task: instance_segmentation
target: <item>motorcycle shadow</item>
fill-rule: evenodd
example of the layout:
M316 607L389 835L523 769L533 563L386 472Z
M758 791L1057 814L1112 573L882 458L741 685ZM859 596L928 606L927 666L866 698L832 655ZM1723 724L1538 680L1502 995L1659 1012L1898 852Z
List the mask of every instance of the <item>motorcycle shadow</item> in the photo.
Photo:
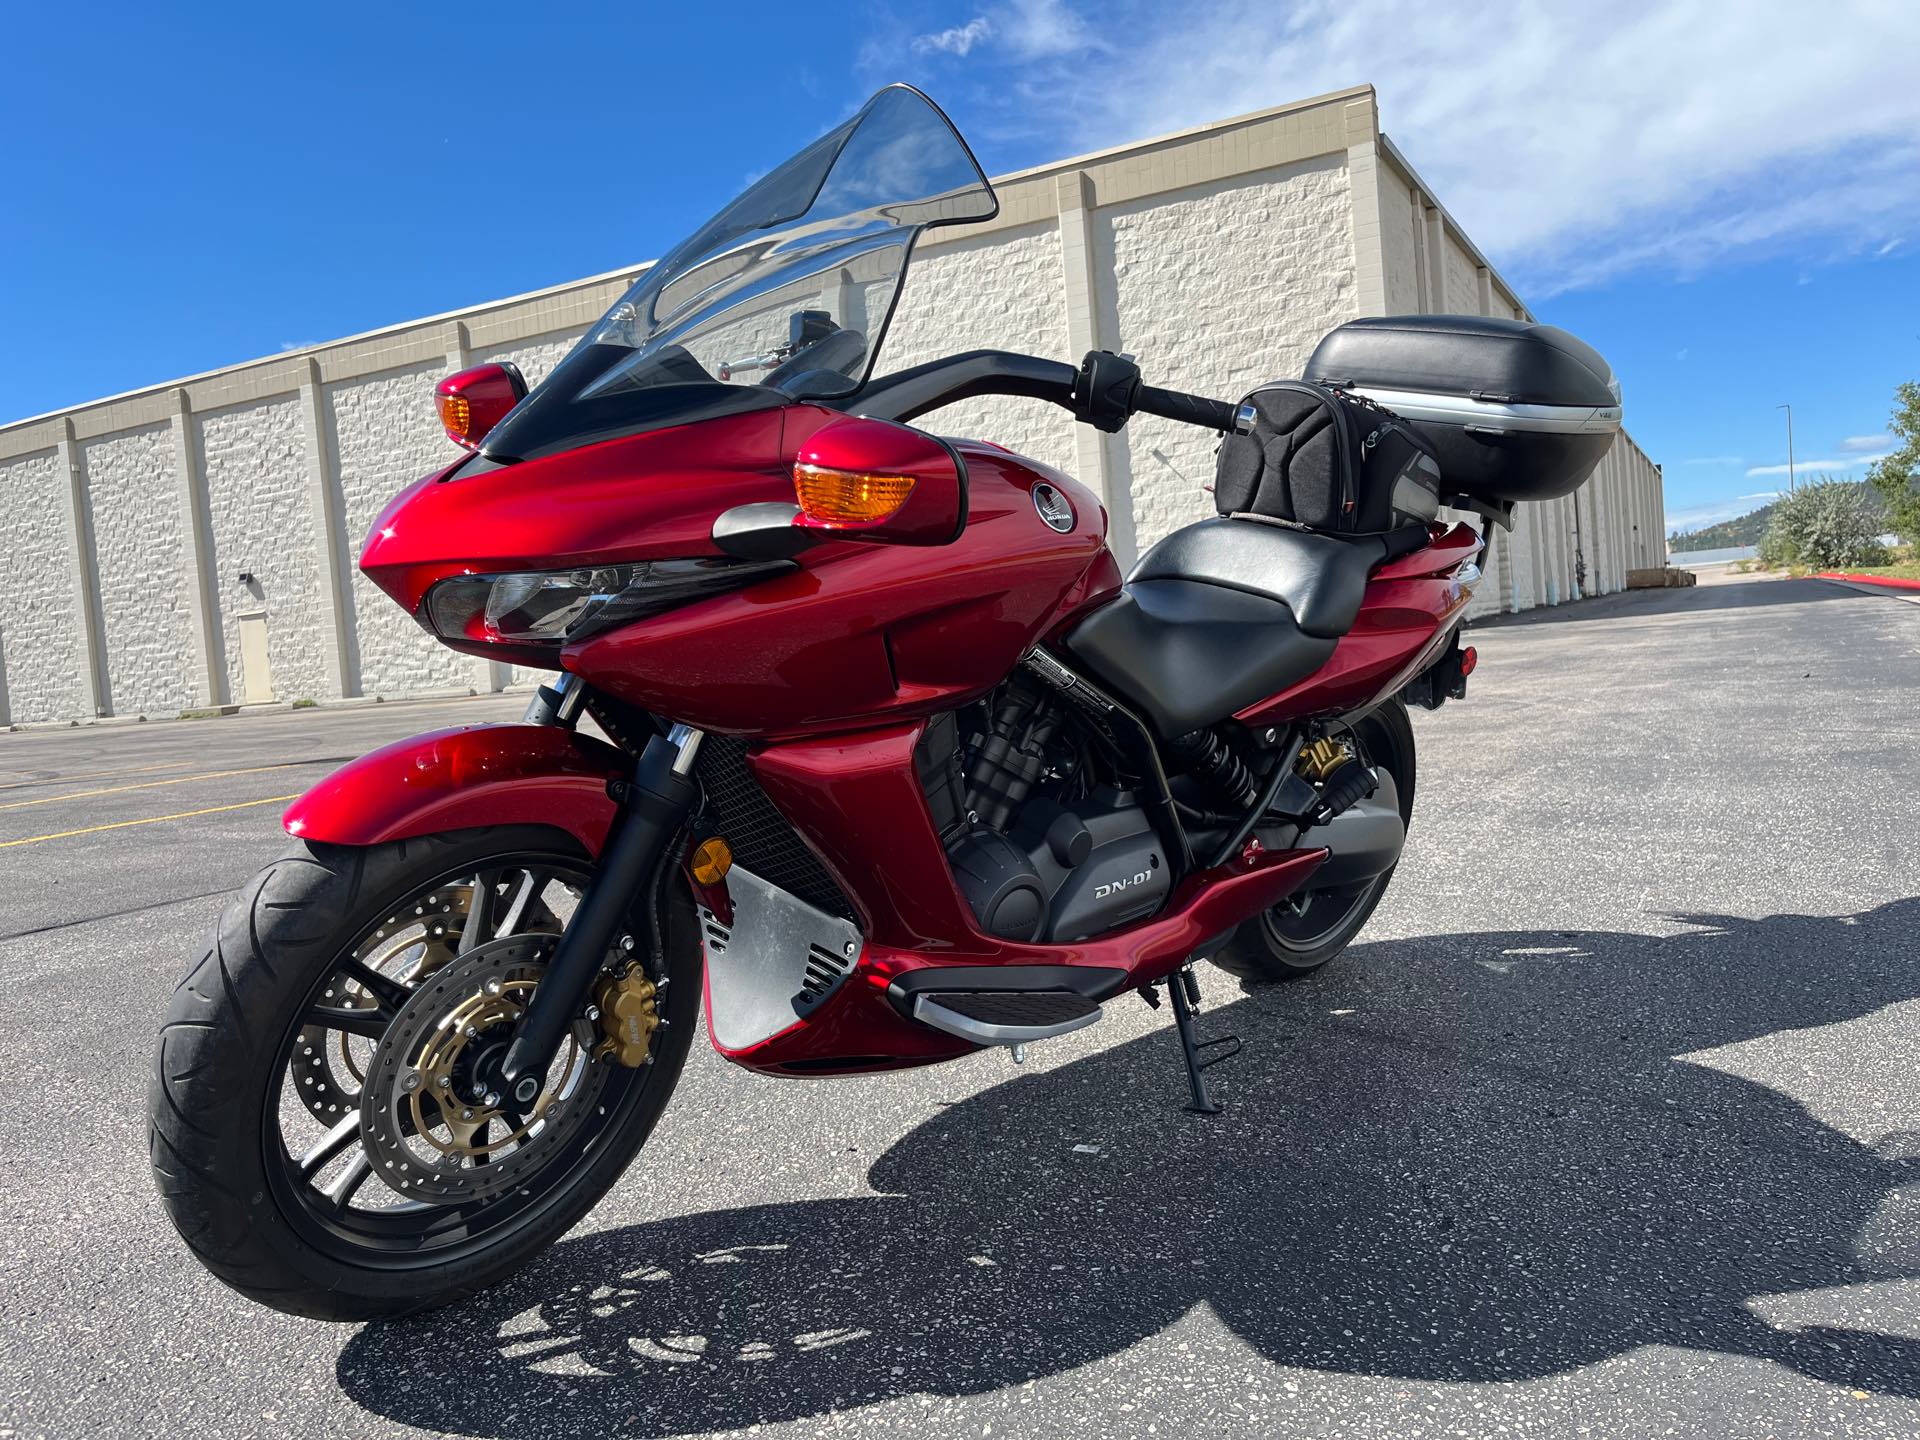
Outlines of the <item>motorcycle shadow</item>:
M1848 1387L1920 1397L1920 1341L1798 1322L1792 1297L1821 1288L1920 1273L1918 1145L1905 1131L1853 1139L1781 1093L1727 1071L1775 1064L1774 1045L1819 1045L1819 1037L1787 1037L1700 1063L1681 1056L1867 1015L1920 994L1911 954L1918 898L1852 917L1686 918L1695 928L1668 939L1599 932L1465 934L1361 944L1325 978L1210 1009L1202 1029L1239 1031L1246 1050L1214 1072L1228 1113L1210 1122L1187 1116L1174 1041L1160 1032L982 1091L904 1136L871 1169L875 1197L765 1205L642 1224L565 1242L511 1283L456 1308L359 1331L339 1357L338 1381L361 1406L399 1421L484 1436L666 1435L801 1418L905 1395L967 1396L1058 1374L1140 1343L1202 1305L1271 1362L1358 1375L1478 1382L1537 1379L1654 1343L1763 1358ZM1874 1131L1871 1075L1849 1121L1856 1134Z

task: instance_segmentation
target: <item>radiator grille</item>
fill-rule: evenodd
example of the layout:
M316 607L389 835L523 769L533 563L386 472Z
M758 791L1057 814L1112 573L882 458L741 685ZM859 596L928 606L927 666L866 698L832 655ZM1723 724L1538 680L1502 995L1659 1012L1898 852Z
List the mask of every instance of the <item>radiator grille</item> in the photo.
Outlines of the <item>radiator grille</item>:
M753 778L746 765L747 741L709 734L703 741L695 767L706 795L706 820L727 842L737 862L760 877L825 912L852 921L854 909L828 873Z

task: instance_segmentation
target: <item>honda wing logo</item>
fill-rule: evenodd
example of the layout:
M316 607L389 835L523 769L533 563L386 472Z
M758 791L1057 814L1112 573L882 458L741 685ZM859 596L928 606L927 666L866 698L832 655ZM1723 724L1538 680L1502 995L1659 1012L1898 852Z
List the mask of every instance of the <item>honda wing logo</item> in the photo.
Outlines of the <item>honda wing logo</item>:
M1051 529L1064 534L1073 529L1074 517L1072 509L1065 496L1054 487L1044 482L1033 486L1031 493L1032 501L1040 517Z

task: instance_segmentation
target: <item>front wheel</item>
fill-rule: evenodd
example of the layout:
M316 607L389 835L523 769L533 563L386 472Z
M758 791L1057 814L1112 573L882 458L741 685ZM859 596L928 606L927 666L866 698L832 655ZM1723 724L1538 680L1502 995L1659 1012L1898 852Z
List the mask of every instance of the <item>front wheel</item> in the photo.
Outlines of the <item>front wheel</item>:
M1394 870L1354 885L1300 892L1243 924L1212 959L1215 964L1248 984L1294 981L1314 974L1341 953L1366 923L1388 888ZM1416 777L1414 738L1406 706L1397 697L1356 722L1349 731L1349 740L1362 763L1387 770L1397 787L1402 821L1411 823Z
M494 826L361 848L303 843L268 867L228 906L206 954L178 986L160 1035L149 1093L151 1156L163 1202L176 1227L208 1270L249 1297L291 1313L341 1321L389 1316L440 1305L491 1285L524 1264L578 1221L625 1169L663 1111L688 1050L699 986L699 953L682 887L663 885L658 926L624 937L531 1106L516 1112L484 1083L525 1005L592 869L590 859L553 830Z

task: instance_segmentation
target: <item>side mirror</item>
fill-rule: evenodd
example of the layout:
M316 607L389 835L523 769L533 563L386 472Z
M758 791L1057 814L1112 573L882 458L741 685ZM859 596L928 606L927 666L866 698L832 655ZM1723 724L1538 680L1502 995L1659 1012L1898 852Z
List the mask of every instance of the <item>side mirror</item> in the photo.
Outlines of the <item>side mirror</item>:
M943 441L907 426L869 418L845 417L829 422L804 442L792 469L799 512L792 523L826 538L918 545L942 545L958 539L967 515L967 470L959 454Z
M527 385L519 369L508 361L470 368L441 380L434 390L439 417L448 437L467 450L477 450L485 437L527 394Z

